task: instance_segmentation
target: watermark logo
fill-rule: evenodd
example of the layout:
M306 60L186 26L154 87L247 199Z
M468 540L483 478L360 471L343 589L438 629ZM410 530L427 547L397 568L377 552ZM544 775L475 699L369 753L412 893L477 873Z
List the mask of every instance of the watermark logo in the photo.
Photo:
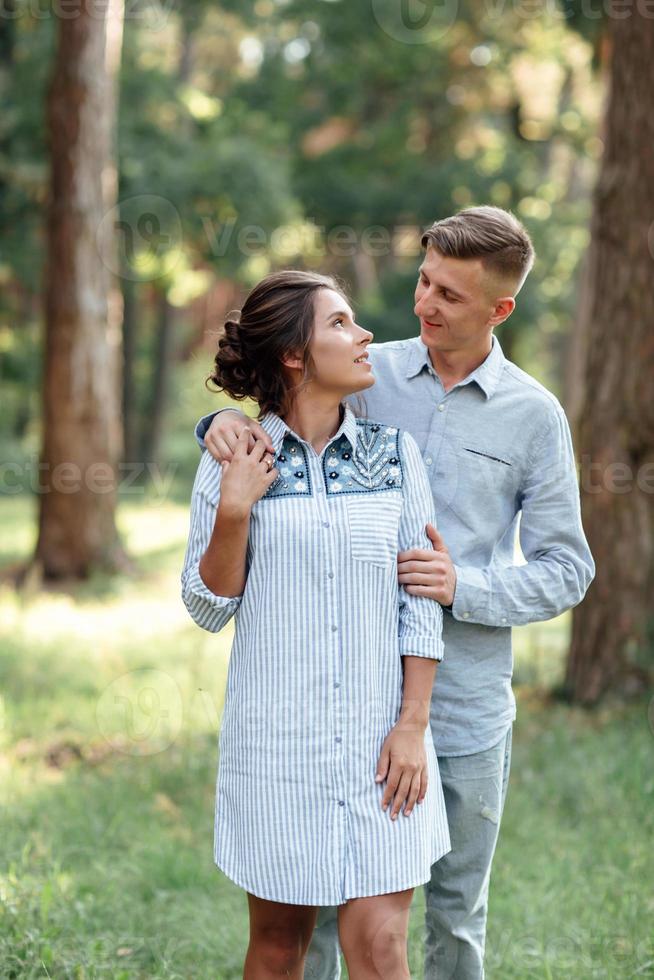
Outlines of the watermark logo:
M180 690L175 681L164 671L148 668L139 668L125 673L112 681L104 690L98 700L96 708L96 718L98 729L115 751L128 755L140 756L157 754L169 748L174 742L182 729L183 717L183 705Z
M372 8L375 19L382 30L391 38L401 43L413 45L430 43L443 37L454 23L458 13L458 0L372 0Z
M141 282L156 280L170 274L181 258L182 225L179 213L171 201L159 195L145 194L125 199L107 211L98 227L96 238L96 246L103 262L113 274L129 280Z

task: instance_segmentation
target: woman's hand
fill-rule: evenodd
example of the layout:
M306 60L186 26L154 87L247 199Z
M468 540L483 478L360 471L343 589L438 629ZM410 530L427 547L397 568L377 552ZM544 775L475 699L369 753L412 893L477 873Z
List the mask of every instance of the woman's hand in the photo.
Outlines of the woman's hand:
M239 434L231 462L222 462L222 475L219 508L223 513L233 516L248 516L252 507L266 492L279 475L277 469L273 467L274 457L269 453L263 440L255 439L252 449L247 451L251 432L248 427L244 427Z
M395 820L405 802L404 815L409 816L416 802L421 803L424 799L427 790L428 780L427 759L424 744L424 728L420 726L403 727L396 725L391 730L384 741L377 766L376 782L380 782L386 777L387 783L382 800L382 809L386 810L392 800L391 819Z

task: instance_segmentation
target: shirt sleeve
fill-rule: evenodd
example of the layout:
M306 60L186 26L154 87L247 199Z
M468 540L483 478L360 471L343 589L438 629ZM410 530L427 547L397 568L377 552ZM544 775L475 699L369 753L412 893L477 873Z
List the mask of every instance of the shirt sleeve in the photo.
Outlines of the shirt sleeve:
M455 619L494 627L511 626L549 619L578 604L584 596L595 574L595 565L582 527L578 484L570 428L560 405L549 421L527 464L519 501L521 509L519 539L526 565L510 566L493 561L483 568L455 564L457 579L452 613Z
M220 494L221 467L209 453L203 453L197 471L192 493L189 535L181 578L181 592L184 603L193 620L201 627L210 632L218 632L232 619L240 605L242 596L225 597L214 594L205 584L199 572L199 563L209 543L213 531Z
M425 467L417 444L409 432L403 431L401 435L403 475L403 503L399 531L399 546L402 551L412 548L432 548L431 542L426 533L425 527L428 522L436 526L434 503ZM399 585L399 643L401 656L419 656L441 660L443 656L442 624L444 618L439 603L429 597L409 595L403 585Z
M202 451L206 450L206 446L204 438L215 416L221 412L226 411L236 411L240 412L240 410L232 407L227 407L210 413L200 418L195 427L195 437Z

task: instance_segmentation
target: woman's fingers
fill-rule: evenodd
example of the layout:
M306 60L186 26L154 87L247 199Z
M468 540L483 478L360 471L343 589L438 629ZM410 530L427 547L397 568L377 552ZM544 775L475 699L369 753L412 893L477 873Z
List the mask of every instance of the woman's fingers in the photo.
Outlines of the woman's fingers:
M394 795L393 804L391 808L390 816L392 820L396 820L402 806L409 795L414 775L412 771L405 769L402 773L397 789Z
M239 433L234 452L234 457L245 457L248 452L248 442L250 434L250 430L245 426Z
M423 802L427 792L428 784L428 772L426 767L422 769L421 777L420 790L417 801L420 805Z
M414 774L410 787L403 813L405 817L408 817L411 813L419 797L421 786L421 771L419 771Z

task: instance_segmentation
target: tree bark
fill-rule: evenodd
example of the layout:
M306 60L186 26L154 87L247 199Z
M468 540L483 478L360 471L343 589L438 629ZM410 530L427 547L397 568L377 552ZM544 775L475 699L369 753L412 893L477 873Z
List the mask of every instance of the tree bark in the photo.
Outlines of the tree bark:
M123 0L109 0L105 5L83 0L71 16L59 17L54 69L46 108L51 161L51 179L47 223L47 253L45 277L45 349L43 406L43 441L40 480L39 533L35 557L45 578L87 577L94 569L113 570L123 567L126 559L117 534L115 516L121 437L119 372L121 307L109 270L116 267L113 257L113 221L102 219L116 203L116 175L112 151L116 98L115 88L122 38Z
M160 464L161 444L164 427L166 405L168 401L174 344L174 329L175 311L168 300L165 290L157 290L155 294L157 298L157 314L155 357L149 408L146 414L146 423L143 430L142 459L150 466Z
M644 17L636 3L628 9L617 3L609 19L612 45L609 94L605 122L604 151L595 195L588 260L588 295L583 324L583 399L579 411L577 440L581 457L581 489L583 520L598 572L585 600L574 612L572 642L567 669L567 689L575 701L592 705L610 689L627 690L646 681L645 661L654 561L654 116L650 105L654 86L654 20Z

